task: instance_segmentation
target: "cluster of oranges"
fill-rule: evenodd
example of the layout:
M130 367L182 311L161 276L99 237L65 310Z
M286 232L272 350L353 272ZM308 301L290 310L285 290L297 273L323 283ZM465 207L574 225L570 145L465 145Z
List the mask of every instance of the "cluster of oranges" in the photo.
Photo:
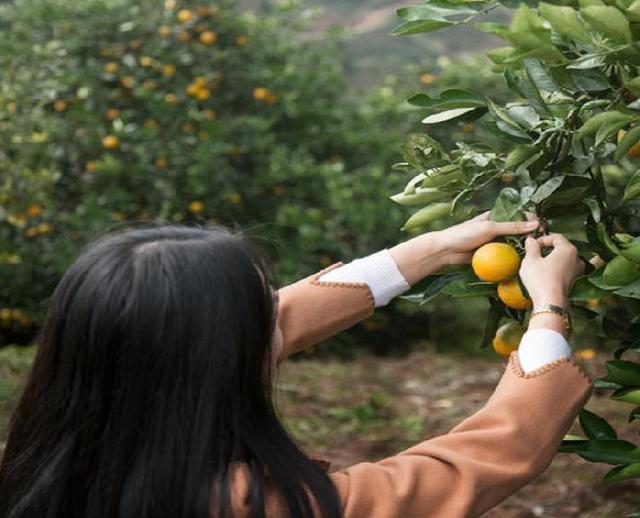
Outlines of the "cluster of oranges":
M211 96L211 92L208 86L208 80L204 77L200 76L196 78L186 87L186 91L188 95L200 101L206 100Z
M475 274L483 281L498 283L497 290L499 299L507 306L513 309L524 310L532 307L532 301L524 295L520 282L517 276L521 261L519 254L514 247L506 243L492 242L484 245L475 252L472 259L472 267ZM503 356L507 356L517 349L524 331L523 327L513 323L509 323L501 327L494 338L493 345L497 353Z
M53 225L47 221L43 221L27 226L31 220L40 218L43 214L44 210L41 204L34 202L29 205L23 213L13 213L9 215L7 219L9 223L19 228L25 228L24 233L28 238L33 238L39 235L50 235L53 231Z
M32 324L32 320L23 310L15 308L2 308L0 311L0 327L7 328L11 327L13 322L17 322L21 327L26 328L30 327Z

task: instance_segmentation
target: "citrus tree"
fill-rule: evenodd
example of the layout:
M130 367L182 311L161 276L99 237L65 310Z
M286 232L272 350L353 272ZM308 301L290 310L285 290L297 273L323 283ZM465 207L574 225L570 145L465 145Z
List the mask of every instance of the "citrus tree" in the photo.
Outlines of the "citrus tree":
M386 129L406 125L389 87L351 92L336 58L336 44L328 37L316 41L301 37L307 26L298 10L284 6L251 13L234 1L85 0L22 0L0 4L0 68L0 292L0 343L29 342L42 315L45 300L76 253L90 239L112 227L147 220L238 226L280 243L279 272L282 283L337 261L368 252L392 237L403 216L375 194L400 181L386 175L395 144Z
M640 351L640 41L640 1L569 0L556 3L436 0L398 10L402 22L393 32L398 35L428 32L467 23L504 40L507 45L488 52L495 74L501 74L512 95L512 102L497 102L484 92L451 88L434 95L419 92L407 101L422 113L425 132L410 134L403 147L404 161L394 167L412 176L403 191L391 197L400 204L418 208L403 225L407 232L436 225L442 220L466 217L480 209L490 208L493 221L522 220L527 210L537 214L550 232L563 232L570 237L589 266L586 274L575 281L571 293L574 316L592 329L597 326L604 341L614 345L614 358L605 363L607 375L596 382L598 387L611 390L612 401L630 404L629 423L640 419L640 365L636 353ZM511 325L523 324L530 306L526 292L515 276L519 259L512 252L523 253L521 238L508 238L501 245L512 251L489 254L489 270L496 271L505 260L511 271L493 278L479 271L488 263L479 259L473 268L448 272L429 278L411 298L423 304L437 296L489 297L490 307L482 344L503 347L506 334L515 335L510 328L495 334L504 319ZM632 442L618 438L617 430L603 419L583 409L579 419L585 436L565 441L564 451L574 452L589 461L613 465L604 480L615 481L640 477L640 448ZM433 136L445 126L462 122L480 125L492 138L474 139L473 135L447 146ZM481 21L481 16L494 9L513 8L511 25Z

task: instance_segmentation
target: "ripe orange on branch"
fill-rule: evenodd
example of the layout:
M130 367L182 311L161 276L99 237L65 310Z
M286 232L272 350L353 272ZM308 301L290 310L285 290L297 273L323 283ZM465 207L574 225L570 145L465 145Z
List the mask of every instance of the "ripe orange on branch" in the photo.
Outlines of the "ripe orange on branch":
M510 308L522 310L532 308L532 301L523 294L520 284L516 278L511 278L500 282L497 289L498 295L501 301Z
M508 244L504 243L492 242L484 245L477 249L472 258L472 267L476 275L482 280L490 282L499 282L513 277L517 274L521 260L515 248Z
M509 357L512 352L517 351L518 348L523 335L525 331L523 327L518 324L513 322L509 322L498 329L492 343L495 352L504 357Z
M111 150L117 149L119 146L120 142L118 137L114 135L106 135L102 140L102 144L104 148Z

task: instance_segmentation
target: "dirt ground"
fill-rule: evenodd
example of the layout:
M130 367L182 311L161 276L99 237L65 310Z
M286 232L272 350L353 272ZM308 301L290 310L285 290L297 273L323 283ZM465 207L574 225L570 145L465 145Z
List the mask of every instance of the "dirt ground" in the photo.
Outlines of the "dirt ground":
M496 358L477 357L461 354L438 354L426 346L406 357L394 359L364 356L355 361L308 359L285 362L280 370L277 397L278 407L288 427L308 452L331 461L333 470L361 461L375 461L397 452L419 441L444 433L483 405L492 392L504 368L504 363ZM599 481L609 466L588 463L573 455L559 454L545 473L538 479L485 515L491 518L539 517L621 518L640 503L640 480L607 485ZM0 455L6 433L6 421L18 386L29 368L32 352L28 349L0 350ZM632 406L620 403L610 403L605 393L595 393L587 407L623 429L623 437L638 443L637 426L623 426ZM594 366L603 364L605 356L581 362L592 377L603 374Z
M441 354L425 351L400 359L385 359L366 357L352 363L324 362L305 360L289 362L282 367L280 375L279 407L288 425L303 446L311 452L332 462L332 468L340 468L365 460L377 460L397 452L421 440L444 433L483 405L492 392L504 368L504 364L498 360ZM559 454L545 473L538 479L485 515L492 518L542 517L621 518L640 503L640 481L604 485L599 481L610 466L588 463L573 455ZM624 423L632 406L618 403L610 404L605 393L596 393L586 407L609 419L618 427ZM601 375L593 366L603 364L604 357L580 362L591 375ZM623 436L637 443L636 426L624 428Z

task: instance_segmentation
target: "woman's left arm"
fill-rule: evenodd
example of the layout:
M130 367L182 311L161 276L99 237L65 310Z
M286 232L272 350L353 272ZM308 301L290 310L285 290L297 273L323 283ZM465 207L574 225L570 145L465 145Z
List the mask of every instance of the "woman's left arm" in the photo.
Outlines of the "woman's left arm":
M488 212L473 219L444 230L423 234L389 249L345 265L338 263L318 273L279 290L278 324L283 334L283 346L279 355L279 361L296 352L330 337L350 327L372 315L375 307L382 306L420 280L445 265L468 263L474 250L483 244L501 235L512 235L532 232L538 225L537 221L499 223L489 221Z

